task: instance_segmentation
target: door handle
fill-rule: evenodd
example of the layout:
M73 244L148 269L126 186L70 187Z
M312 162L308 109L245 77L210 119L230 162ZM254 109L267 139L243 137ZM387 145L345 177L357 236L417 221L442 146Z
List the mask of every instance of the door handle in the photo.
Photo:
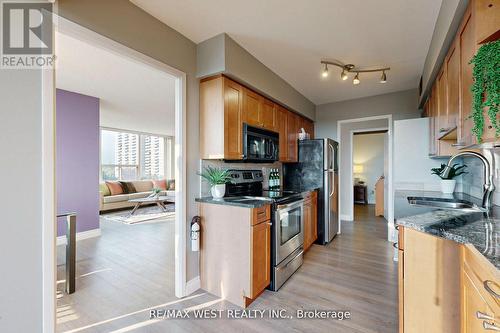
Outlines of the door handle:
M500 331L500 327L496 326L494 323L490 323L486 321L483 321L483 327L485 330Z

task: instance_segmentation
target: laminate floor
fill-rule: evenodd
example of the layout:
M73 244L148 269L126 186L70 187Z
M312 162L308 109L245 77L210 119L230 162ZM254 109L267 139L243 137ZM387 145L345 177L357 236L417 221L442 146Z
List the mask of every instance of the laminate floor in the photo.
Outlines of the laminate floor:
M109 235L105 227L100 240L80 241L79 246L82 253L83 242L91 242L84 251L92 254L78 262L78 272L96 271L112 267L112 271L104 271L80 278L79 290L72 296L64 295L59 301L58 314L65 313L78 318L59 324L59 331L82 332L290 332L397 332L397 263L392 261L393 253L391 243L386 241L387 229L385 219L374 217L373 206L355 206L355 222L343 222L342 231L328 246L313 245L305 255L304 264L278 292L265 291L247 310L284 310L291 319L271 319L266 311L263 319L237 319L227 318L229 311L240 309L231 304L201 290L183 299L176 299L173 295L173 266L169 267L173 246L169 246L169 228L173 228L173 224L152 224L146 228L136 241L129 235L122 237ZM312 310L349 310L352 318L343 320L323 319L297 319L297 309ZM191 319L150 319L151 308L166 310L188 310ZM223 310L221 319L194 319L195 311L204 309ZM101 265L94 262L96 253L108 253L108 258L100 258ZM145 239L151 248L141 245ZM114 231L121 229L125 225L119 225ZM106 251L106 247L117 247ZM91 283L84 279L93 279Z

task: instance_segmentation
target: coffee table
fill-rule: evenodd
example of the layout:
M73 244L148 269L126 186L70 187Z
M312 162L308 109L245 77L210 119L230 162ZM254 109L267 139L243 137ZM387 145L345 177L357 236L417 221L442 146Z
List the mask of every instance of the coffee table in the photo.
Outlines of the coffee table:
M130 214L130 216L134 215L137 210L141 205L146 204L156 204L161 208L164 213L168 210L164 204L166 202L174 203L175 201L175 197L173 196L159 196L157 197L148 197L132 199L128 200L128 202L135 203L135 205L133 209Z

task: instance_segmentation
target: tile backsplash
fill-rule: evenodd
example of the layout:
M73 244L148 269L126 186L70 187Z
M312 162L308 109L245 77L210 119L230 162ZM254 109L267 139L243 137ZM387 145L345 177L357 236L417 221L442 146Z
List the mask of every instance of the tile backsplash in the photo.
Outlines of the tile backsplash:
M282 163L278 162L272 163L227 163L223 161L217 160L201 160L200 170L203 170L204 167L209 166L229 169L250 170L260 170L263 172L263 176L264 180L263 185L264 188L268 188L268 177L270 169L278 169L282 180L283 178L282 167ZM210 196L210 186L206 181L202 180L200 188L200 196L204 197L206 196Z
M463 163L467 165L467 173L459 177L457 187L457 191L465 193L477 198L482 198L483 193L484 175L483 163L478 159L474 157L463 157ZM500 167L500 149L493 149L493 161L490 161L493 167L494 177L494 182L496 189L493 195L493 203L496 205L500 205L500 172L498 168ZM482 154L488 157L487 152L483 150Z

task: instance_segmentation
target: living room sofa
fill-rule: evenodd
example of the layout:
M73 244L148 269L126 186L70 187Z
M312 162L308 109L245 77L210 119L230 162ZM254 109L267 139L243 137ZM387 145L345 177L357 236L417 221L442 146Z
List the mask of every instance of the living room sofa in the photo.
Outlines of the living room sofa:
M138 181L106 182L99 184L100 204L100 212L103 212L111 210L133 207L135 205L127 200L146 197L153 193L153 188L160 188L161 190L160 195L165 196L175 196L175 184L174 180L165 180L159 181L148 180L136 180ZM119 183L122 188L122 193L114 194L110 187L116 188L115 184L109 184L112 183ZM158 186L158 183L163 181L165 182L165 186Z

